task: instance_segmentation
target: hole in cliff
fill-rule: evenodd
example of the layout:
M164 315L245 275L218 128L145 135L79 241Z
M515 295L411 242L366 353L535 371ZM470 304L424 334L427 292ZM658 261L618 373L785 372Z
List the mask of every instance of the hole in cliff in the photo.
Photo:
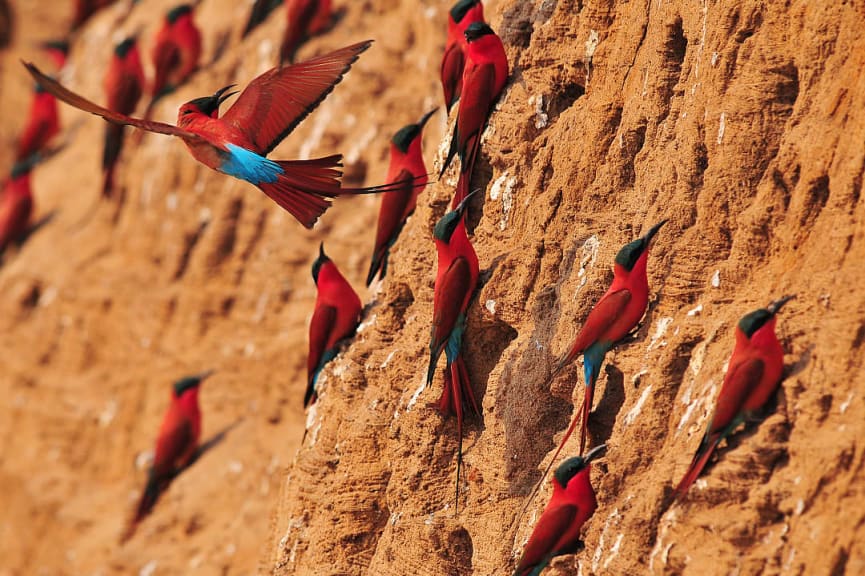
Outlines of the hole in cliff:
M799 73L796 66L790 63L773 71L783 77L776 86L775 91L775 100L780 104L791 107L795 104L799 93Z
M468 365L471 382L474 384L479 404L486 391L487 382L490 372L498 363L504 351L517 336L517 331L498 317L491 316L485 309L469 316L464 346L468 349Z
M508 44L524 48L528 47L530 43L533 30L532 19L533 3L529 2L516 2L511 9L505 12L502 20L502 24L498 33L504 44Z
M448 535L446 546L448 552L448 556L453 564L457 574L468 574L472 572L473 541L465 528L459 528Z
M763 19L761 12L753 12L745 26L736 33L734 40L737 43L741 43L752 36L753 36L757 29L762 25Z
M857 331L854 339L852 345L853 349L859 349L865 341L865 323L861 323Z
M218 225L211 251L206 261L206 265L208 269L214 268L226 260L232 253L236 243L237 229L240 215L243 205L242 199L238 197L233 199L227 208Z
M832 569L830 575L831 576L843 576L847 573L846 568L849 558L849 554L845 549L839 550Z
M590 414L588 422L589 435L591 439L590 445L597 445L605 442L610 438L618 415L625 401L624 380L624 373L614 366L607 363L605 370L607 377L602 396L596 407Z
M668 26L667 33L667 38L664 46L666 59L671 65L670 70L673 71L675 76L679 75L685 57L687 46L687 39L684 34L682 21L681 18L676 18L672 25Z
M183 246L172 278L176 281L183 277L187 269L192 252L200 239L202 233L208 224L204 221L195 230L184 235Z
M555 119L565 110L571 107L575 101L585 94L585 86L577 81L572 81L556 87L555 92L551 95L548 110L548 115L551 120Z
M800 226L803 227L811 225L825 206L828 200L830 188L830 181L829 176L824 174L812 181L810 184L804 204L802 214L800 218Z

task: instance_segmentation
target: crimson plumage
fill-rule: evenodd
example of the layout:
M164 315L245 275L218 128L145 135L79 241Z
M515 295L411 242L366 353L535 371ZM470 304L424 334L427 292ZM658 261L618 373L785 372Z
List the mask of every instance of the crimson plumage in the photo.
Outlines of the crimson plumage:
M468 26L475 22L484 22L483 5L480 0L458 0L448 13L448 26L447 39L442 61L440 75L447 112L460 97L462 86L462 76L466 57L467 43L464 33Z
M718 444L732 433L738 426L757 415L777 389L780 383L783 371L783 349L775 333L777 312L793 296L788 296L771 303L768 307L749 313L740 320L735 331L736 342L714 411L698 449L687 472L674 492L676 498L682 497L699 476Z

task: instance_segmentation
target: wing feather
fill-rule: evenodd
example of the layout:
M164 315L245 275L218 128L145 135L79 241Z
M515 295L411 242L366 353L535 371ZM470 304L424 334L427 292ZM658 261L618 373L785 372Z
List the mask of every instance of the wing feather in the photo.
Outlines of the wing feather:
M43 73L32 63L22 62L37 82L48 92L70 105L82 110L101 117L107 121L117 124L131 125L142 130L176 136L188 141L198 141L203 140L200 136L172 125L160 122L137 119L105 108L73 92Z
M373 43L370 39L303 62L269 70L253 80L241 94L235 103L222 117L225 122L245 132L254 146L254 151L265 156L277 145L330 94L362 52Z
M453 260L436 285L434 300L433 334L432 339L436 349L440 347L447 339L454 328L458 318L462 312L462 305L471 284L471 269L468 261L465 257L459 256Z

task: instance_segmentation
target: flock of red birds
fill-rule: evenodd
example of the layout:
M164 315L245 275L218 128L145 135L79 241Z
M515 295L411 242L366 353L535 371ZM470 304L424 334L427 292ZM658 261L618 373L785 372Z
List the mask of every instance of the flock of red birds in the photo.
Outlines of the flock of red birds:
M332 26L330 0L285 0L287 23L278 66L251 81L231 108L220 117L219 106L235 93L230 85L180 107L177 126L149 120L155 102L187 81L199 68L202 38L194 19L195 4L179 4L166 14L151 55L156 76L148 87L134 35L115 45L105 78L106 108L75 94L31 64L25 64L36 81L33 103L15 154L15 163L0 199L0 251L25 239L31 226L32 198L29 173L58 149L49 147L59 132L57 99L107 119L103 161L103 196L111 198L126 125L181 138L197 160L218 171L254 184L309 228L327 208L332 197L384 191L367 283L386 276L389 252L429 179L421 149L422 131L435 109L395 133L390 143L390 164L385 184L366 188L342 188L339 154L312 160L270 160L265 156L327 96L371 42L363 42L298 63L293 63L300 43ZM469 190L483 130L510 74L504 44L485 21L481 0L459 0L449 11L447 38L440 71L446 111L459 104L443 174L455 156L461 161L451 209L434 226L434 240L438 256L427 385L432 384L442 352L446 357L443 390L437 406L443 414L456 413L458 433L456 503L458 512L464 409L481 414L462 355L467 313L478 284L479 264L464 222L473 193ZM585 396L554 456L526 503L532 498L576 426L580 422L580 455L566 460L554 472L552 497L537 523L514 572L518 576L539 574L553 557L581 550L580 530L598 506L590 479L591 461L603 453L604 444L585 452L594 387L607 351L624 342L638 329L648 304L647 262L651 244L665 220L619 250L614 262L614 282L590 312L577 337L556 366L551 378L578 356L584 357ZM688 472L671 495L680 499L703 470L718 444L744 423L756 419L781 382L784 352L775 334L776 314L790 296L744 316L737 325L735 346L714 413ZM354 335L363 309L360 298L322 247L311 271L318 293L309 330L308 378L304 406L314 403L318 396L317 379L325 364L336 356L342 343ZM147 484L123 539L133 536L136 525L150 512L162 490L198 456L201 419L196 396L206 373L181 379L172 387L171 402L160 429ZM260 0L254 3L244 36L281 4L281 0ZM73 29L81 27L92 13L110 2L77 0ZM69 48L65 42L43 43L58 71L64 64ZM151 95L143 119L131 117L144 93Z

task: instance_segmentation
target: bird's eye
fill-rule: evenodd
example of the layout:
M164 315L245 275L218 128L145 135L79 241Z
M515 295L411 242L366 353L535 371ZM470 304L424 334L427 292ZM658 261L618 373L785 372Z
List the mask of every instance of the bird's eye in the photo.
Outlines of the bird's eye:
M193 111L188 109L183 111L183 115L189 114Z

